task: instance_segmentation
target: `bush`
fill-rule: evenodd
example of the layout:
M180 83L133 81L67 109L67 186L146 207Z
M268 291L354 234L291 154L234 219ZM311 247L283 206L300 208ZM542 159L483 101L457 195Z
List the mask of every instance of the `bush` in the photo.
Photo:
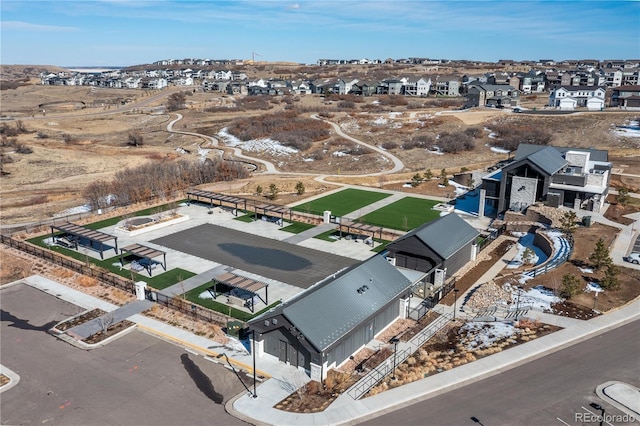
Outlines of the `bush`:
M435 138L431 135L421 135L413 138L402 143L401 148L404 150L408 150L416 148L428 149L432 147L435 143Z
M483 131L481 128L475 127L470 127L466 129L465 128L464 133L469 136L470 136L475 139L480 139L483 135Z
M397 143L392 141L386 141L388 142L384 142L380 145L382 149L389 150L394 149L398 147Z
M243 141L266 138L272 138L286 145L297 149L303 151L309 148L312 142L323 140L329 138L329 125L319 120L304 117L300 117L296 111L287 111L275 114L269 114L258 117L245 118L236 120L228 127L228 132Z
M562 278L562 282L560 292L561 297L568 299L580 293L581 289L580 282L576 276L571 274L565 274Z
M520 143L525 143L537 145L547 145L553 140L553 134L547 130L537 127L508 124L497 124L492 127L492 130L496 137L494 145L511 151L515 151Z
M142 146L143 144L143 137L140 133L136 132L130 132L128 135L128 140L127 144L131 146Z
M457 153L465 151L470 151L474 149L475 145L472 137L463 132L460 132L452 134L442 133L438 141L438 146L443 152L448 153Z
M23 154L29 154L33 153L33 149L30 147L23 144L19 144L15 149L16 153Z

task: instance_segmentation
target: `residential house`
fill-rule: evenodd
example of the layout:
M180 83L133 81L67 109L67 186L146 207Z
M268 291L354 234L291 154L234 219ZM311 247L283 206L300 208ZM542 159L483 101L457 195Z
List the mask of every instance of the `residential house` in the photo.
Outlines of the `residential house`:
M376 89L376 94L383 95L401 95L403 91L403 82L398 79L385 79L380 82Z
M203 91L210 91L223 93L227 93L227 87L230 83L230 80L224 80L204 79L202 85Z
M454 97L460 96L460 82L457 76L437 76L432 86L432 90L435 95Z
M549 99L549 106L558 108L562 110L572 110L578 107L585 107L591 110L601 110L604 108L605 96L605 90L603 87L591 86L561 86L551 92Z
M409 96L428 96L431 89L431 80L420 77L407 77L402 79L404 83L403 90L404 95Z
M357 83L353 84L350 93L361 96L371 96L376 94L379 82L375 81L358 81Z
M519 98L520 92L513 87L509 85L471 84L467 90L467 97L466 106L473 107L481 106L500 107L517 106L519 103Z
M600 212L604 205L608 192L611 168L607 151L602 150L520 144L512 161L500 169L483 178L482 186L483 192L480 198L482 210L491 210L499 214L507 210L520 211L537 202L542 202L555 207L564 206L572 208Z
M358 81L358 79L352 78L344 78L342 79L338 79L334 85L333 92L341 95L350 93L353 87Z
M617 107L627 109L640 109L640 85L626 85L613 88L611 97L610 106L613 107Z

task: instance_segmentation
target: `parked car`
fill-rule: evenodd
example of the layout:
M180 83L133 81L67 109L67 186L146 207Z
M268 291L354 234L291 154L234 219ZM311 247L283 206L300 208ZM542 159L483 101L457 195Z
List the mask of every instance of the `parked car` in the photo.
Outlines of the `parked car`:
M640 253L631 253L631 254L623 259L626 261L635 264L640 264Z

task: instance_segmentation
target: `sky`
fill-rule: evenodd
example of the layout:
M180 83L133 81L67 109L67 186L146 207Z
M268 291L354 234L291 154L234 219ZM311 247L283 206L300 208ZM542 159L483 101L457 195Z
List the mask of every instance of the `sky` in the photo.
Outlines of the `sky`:
M163 59L249 59L314 64L319 59L395 59L413 57L441 59L462 59L495 62L501 59L524 60L553 59L640 59L640 1L609 1L574 0L570 1L483 0L463 1L441 0L392 1L264 0L260 1L122 0L61 0L33 1L1 0L0 64L15 64L106 67L144 64Z

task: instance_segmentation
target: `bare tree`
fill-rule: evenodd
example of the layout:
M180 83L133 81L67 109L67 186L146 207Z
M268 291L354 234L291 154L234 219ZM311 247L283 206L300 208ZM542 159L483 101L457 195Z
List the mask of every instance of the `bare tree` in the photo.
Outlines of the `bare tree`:
M114 321L114 316L112 312L103 315L97 318L97 322L100 327L102 332L106 333L111 325L113 325Z

